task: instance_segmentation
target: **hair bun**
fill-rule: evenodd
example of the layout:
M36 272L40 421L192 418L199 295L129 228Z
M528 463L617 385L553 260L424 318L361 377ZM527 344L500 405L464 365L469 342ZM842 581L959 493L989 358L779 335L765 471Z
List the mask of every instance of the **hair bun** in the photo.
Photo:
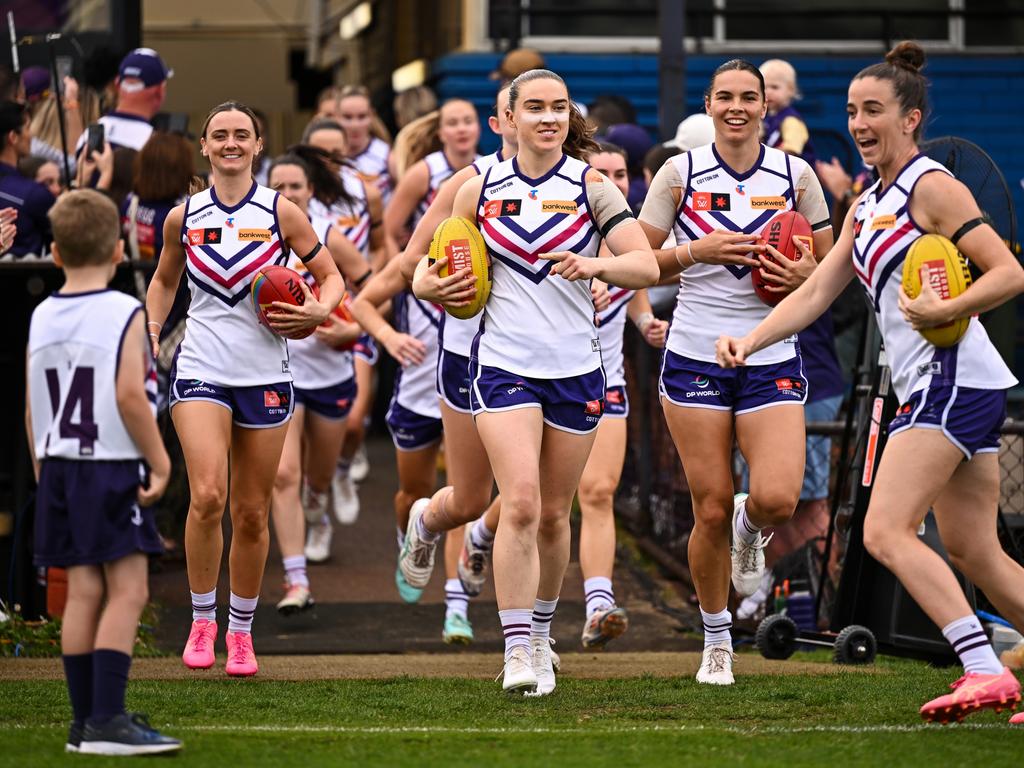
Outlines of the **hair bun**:
M894 66L900 67L916 73L920 72L924 68L926 57L923 48L917 43L913 41L902 41L893 47L885 56L886 62Z

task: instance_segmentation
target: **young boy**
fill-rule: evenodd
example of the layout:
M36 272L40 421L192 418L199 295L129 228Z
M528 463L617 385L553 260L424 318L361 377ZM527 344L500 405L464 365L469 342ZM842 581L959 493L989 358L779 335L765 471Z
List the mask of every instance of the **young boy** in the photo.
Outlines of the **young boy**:
M67 278L62 288L38 306L32 316L28 343L26 426L38 484L34 552L35 565L67 568L68 594L61 639L64 667L73 714L66 751L112 755L152 754L179 750L181 743L152 729L143 715L125 713L125 692L139 618L148 598L146 554L162 551L150 506L165 492L171 466L155 422L156 377L146 331L144 309L136 299L106 287L123 255L117 208L100 193L86 189L64 195L48 213L54 236L52 256Z
M765 81L765 92L767 107L767 113L762 125L762 140L767 146L780 149L792 155L800 156L814 168L815 156L808 129L799 112L791 105L793 100L798 98L796 73L792 65L782 59L772 59L765 61L759 68Z

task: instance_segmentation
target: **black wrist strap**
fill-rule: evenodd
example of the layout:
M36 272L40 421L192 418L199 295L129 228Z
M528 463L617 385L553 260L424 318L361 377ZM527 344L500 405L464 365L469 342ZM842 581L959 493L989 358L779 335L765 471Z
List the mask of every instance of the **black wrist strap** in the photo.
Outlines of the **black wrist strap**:
M353 284L358 287L362 286L370 277L373 273L372 267L366 271L363 275L353 281Z
M318 242L314 248L305 256L300 258L303 263L308 263L318 255L320 251L323 247L322 243Z
M986 214L981 215L964 223L950 238L951 241L955 246L961 238L977 227L983 224L987 224L992 225L992 219Z

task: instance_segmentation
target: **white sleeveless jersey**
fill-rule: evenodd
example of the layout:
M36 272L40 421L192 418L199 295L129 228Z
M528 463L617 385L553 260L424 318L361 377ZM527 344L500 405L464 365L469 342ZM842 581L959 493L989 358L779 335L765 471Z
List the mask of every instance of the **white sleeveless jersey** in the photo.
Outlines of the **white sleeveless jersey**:
M219 202L212 187L187 199L181 236L186 258L185 269L191 294L185 333L177 359L177 378L194 379L224 386L253 386L291 380L286 341L258 323L250 297L251 280L260 267L285 264L288 260L275 209L278 193L254 183L250 193L237 205L228 208Z
M436 386L436 371L438 352L438 329L443 310L431 303L422 301L409 292L402 292L393 299L395 310L396 330L414 337L425 345L426 351L423 362L400 369L396 378L393 399L406 409L426 417L440 418L440 409Z
M354 375L351 352L336 350L312 335L302 339L288 341L289 361L295 387L309 390L320 389L338 384L351 379ZM314 230L321 243L326 243L329 232L333 225L331 219L313 216L310 220ZM288 266L303 276L311 287L316 282L304 263L296 254L292 253L289 261Z
M308 206L310 217L329 219L331 224L357 248L369 263L370 257L370 239L372 219L367 200L365 186L359 174L351 168L344 166L340 174L345 189L351 199L351 203L339 199L329 207L314 197L310 200Z
M471 355L473 341L479 330L482 317L482 313L478 316L463 320L443 312L440 330L440 345L443 350L467 357ZM478 156L472 165L478 175L484 174L493 166L502 161L500 148L497 152L484 156Z
M854 216L855 239L852 256L854 271L872 303L884 342L894 388L901 402L905 402L912 393L933 384L941 384L983 389L1005 389L1018 383L990 341L985 330L977 318L971 318L966 335L954 347L938 348L931 344L906 321L898 307L898 296L904 260L911 244L924 233L910 216L909 201L917 182L926 172L950 173L943 165L919 154L902 169L890 187L882 191L880 180L866 191L857 206Z
M679 244L699 239L717 228L752 234L759 233L766 223L782 211L795 209L795 181L808 165L802 160L761 144L760 160L748 171L740 174L729 168L711 143L672 158L684 184L674 229ZM706 362L715 362L715 345L720 334L743 337L766 317L771 309L754 293L749 266L698 264L687 269L680 275L680 288L666 347L676 354ZM764 365L791 359L797 355L796 336L764 348L747 359L749 365Z
M393 191L388 166L388 161L391 149L389 145L378 137L372 137L366 149L361 153L350 159L364 182L375 184L380 192L385 206L389 203Z
M632 290L608 285L611 301L610 305L597 315L598 329L607 387L625 386L623 343L624 329L627 316L627 305L636 293Z
M28 349L28 376L35 452L38 459L59 458L82 460L139 460L142 455L123 422L117 402L116 385L121 350L129 324L137 313L145 312L139 300L111 289L73 294L53 294L36 308L31 318ZM156 370L151 361L146 374L145 388L155 417L157 388Z
M427 155L423 160L427 165L428 173L428 183L427 192L418 203L412 217L412 230L416 226L428 210L443 182L450 178L455 172L443 151L437 151Z
M600 239L586 197L584 177L590 166L566 155L542 178L532 180L521 173L515 158L496 164L486 172L476 217L493 262L493 283L479 334L475 343L481 365L501 368L521 375L539 378L562 378L591 372L601 367L601 354L589 281L568 281L549 274L554 262L536 258L541 253L569 250L586 257L596 257Z

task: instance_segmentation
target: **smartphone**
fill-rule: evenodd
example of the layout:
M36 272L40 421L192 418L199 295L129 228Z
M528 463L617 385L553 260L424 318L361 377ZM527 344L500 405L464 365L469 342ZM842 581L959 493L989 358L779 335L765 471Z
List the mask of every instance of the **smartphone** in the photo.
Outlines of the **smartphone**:
M94 152L102 153L105 142L105 132L103 124L99 123L95 123L88 126L87 133L87 149L89 156Z

